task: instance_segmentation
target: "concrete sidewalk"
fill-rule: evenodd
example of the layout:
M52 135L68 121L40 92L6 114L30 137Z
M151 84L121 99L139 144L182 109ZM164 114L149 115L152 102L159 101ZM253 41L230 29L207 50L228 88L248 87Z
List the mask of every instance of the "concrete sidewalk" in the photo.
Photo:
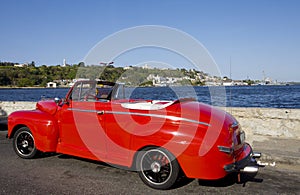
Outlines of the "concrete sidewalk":
M254 151L261 152L262 156L259 160L265 163L281 165L280 164L290 165L294 165L299 166L299 170L300 168L300 140L298 139L286 138L279 138L264 136L260 136L260 137L259 141L253 141L252 146Z

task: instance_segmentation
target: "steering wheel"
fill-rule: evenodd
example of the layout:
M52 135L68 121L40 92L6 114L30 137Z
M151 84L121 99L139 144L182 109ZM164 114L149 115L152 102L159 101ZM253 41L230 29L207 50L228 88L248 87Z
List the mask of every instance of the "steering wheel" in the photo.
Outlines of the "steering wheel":
M84 96L84 101L92 100L96 100L96 96L91 94L87 94L85 95Z

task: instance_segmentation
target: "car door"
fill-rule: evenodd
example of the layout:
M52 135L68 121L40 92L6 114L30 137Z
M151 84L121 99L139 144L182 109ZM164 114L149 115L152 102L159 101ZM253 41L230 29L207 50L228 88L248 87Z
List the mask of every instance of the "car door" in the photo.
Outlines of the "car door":
M104 119L105 115L102 115L103 108L101 107L105 106L103 102L99 102L93 99L93 90L95 90L94 83L86 81L84 82L79 82L73 87L72 91L67 98L61 109L59 118L60 134L60 152L83 157L98 160L106 160L106 140L104 123Z
M116 110L111 108L115 108L114 103L111 103L109 107L104 111L105 119L105 126L107 138L107 160L112 163L121 165L126 166L130 164L130 153L133 151L130 151L131 132L131 128L124 128L124 126L128 126L129 120L129 116L125 114L118 109Z

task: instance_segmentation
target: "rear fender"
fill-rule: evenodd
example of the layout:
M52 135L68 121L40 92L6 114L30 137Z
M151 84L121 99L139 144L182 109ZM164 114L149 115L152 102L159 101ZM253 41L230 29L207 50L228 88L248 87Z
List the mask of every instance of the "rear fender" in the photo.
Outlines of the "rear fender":
M39 110L35 110L31 111L20 111L14 112L8 116L8 138L13 138L15 132L21 127L25 126L29 128L33 135L37 149L43 152L55 152L57 147L59 132L57 121L53 116L47 113L43 112Z

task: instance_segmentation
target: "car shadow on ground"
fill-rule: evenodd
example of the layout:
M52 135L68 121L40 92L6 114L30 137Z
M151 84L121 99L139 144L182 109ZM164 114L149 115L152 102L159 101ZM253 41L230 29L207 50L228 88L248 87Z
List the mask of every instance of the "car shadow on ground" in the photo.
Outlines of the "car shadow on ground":
M60 154L59 153L58 158L63 159L74 159L87 162L92 163L96 165L98 170L106 169L109 170L106 168L117 169L113 172L119 173L126 172L124 173L132 172L136 172L138 171L134 168L132 168L136 166L134 164L131 168L113 164L109 164L101 161L97 161L88 159L80 158L81 157L72 156L64 154ZM179 188L187 185L196 179L192 179L185 177L183 173L181 171L181 177L179 177L176 184L170 190Z
M237 173L233 173L228 175L223 178L216 180L204 180L198 179L198 183L200 186L215 187L226 187L231 186L237 184L242 184L243 187L245 187L246 183L251 182L262 183L263 179L259 178L255 178L256 174L251 174L241 173L239 177ZM44 157L51 156L56 156L60 159L74 159L91 163L98 165L97 169L103 169L107 168L120 169L124 171L136 172L136 170L130 169L130 168L117 165L112 165L101 161L97 161L68 155L64 154L49 153L48 155L47 153L42 155L44 155ZM196 179L186 178L182 172L182 177L179 178L175 186L174 186L170 189L175 189L183 187L194 181Z
M49 152L43 153L44 152L39 152L34 158L36 159L40 159L52 157L56 156L60 157L58 156L61 154L53 152Z
M101 169L100 167L104 166L105 167L116 168L125 170L130 171L132 171L127 167L125 167L117 165L111 165L107 163L100 161L99 161L88 159L83 158L69 155L65 154L52 154L55 155L60 159L74 159L87 162L90 163L92 163L96 165L97 165L101 166L97 168Z

